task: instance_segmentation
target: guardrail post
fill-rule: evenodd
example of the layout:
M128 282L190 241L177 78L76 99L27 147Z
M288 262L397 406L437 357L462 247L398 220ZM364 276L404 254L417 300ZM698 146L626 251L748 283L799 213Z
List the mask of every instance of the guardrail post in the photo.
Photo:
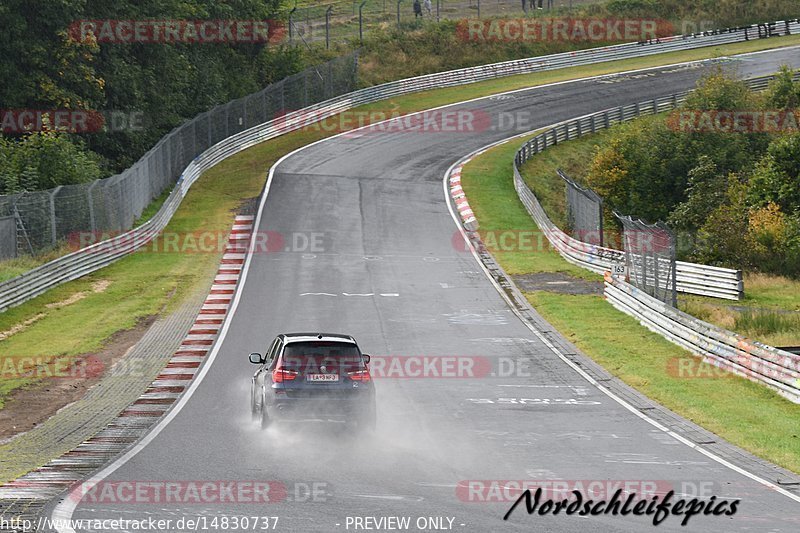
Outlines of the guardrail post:
M605 127L606 129L610 128L610 113L609 111L605 111Z
M641 116L641 110L640 103L638 102L636 102L635 107L635 113L637 117Z
M672 105L673 109L677 108L679 104L678 95L679 94L675 93L672 96Z
M591 116L591 123L592 133L594 133L597 131L596 124L596 115L594 114L592 115Z
M56 186L49 195L50 215L51 237L51 241L53 246L55 246L57 242L57 229L56 225L55 202L55 195L61 190L63 186Z
M744 293L743 274L741 270L737 270L736 273L737 284L738 298L740 300L744 298Z
M581 137L582 135L582 130L581 121L580 119L576 121L577 129L577 137Z
M333 7L332 5L327 8L325 16L325 21L326 43L326 49L329 49L330 41L330 17Z

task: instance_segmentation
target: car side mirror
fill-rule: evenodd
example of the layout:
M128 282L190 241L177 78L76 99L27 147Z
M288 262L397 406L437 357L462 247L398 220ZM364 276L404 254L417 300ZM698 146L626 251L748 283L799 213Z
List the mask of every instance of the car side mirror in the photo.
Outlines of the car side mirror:
M265 362L265 358L259 353L255 352L249 354L249 359L251 363L256 364L262 364Z
M362 354L363 359L365 363L365 364L369 364L371 357L369 354Z

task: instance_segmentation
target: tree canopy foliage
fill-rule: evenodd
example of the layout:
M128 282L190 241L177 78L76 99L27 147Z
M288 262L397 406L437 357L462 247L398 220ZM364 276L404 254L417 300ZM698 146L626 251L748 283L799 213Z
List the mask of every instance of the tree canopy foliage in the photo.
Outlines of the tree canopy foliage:
M649 117L617 126L609 142L598 148L586 178L587 183L605 198L609 206L619 212L650 220L665 220L692 243L683 250L684 257L702 262L754 269L794 276L800 275L800 131L797 127L800 117L795 106L800 99L800 83L793 81L793 71L784 66L763 94L753 93L743 82L720 70L705 76L680 108L668 116ZM722 127L686 129L679 125L684 116L732 117L734 111L745 112L741 116L755 116L741 132L726 129L732 122L714 122ZM770 127L769 117L775 117L780 128Z

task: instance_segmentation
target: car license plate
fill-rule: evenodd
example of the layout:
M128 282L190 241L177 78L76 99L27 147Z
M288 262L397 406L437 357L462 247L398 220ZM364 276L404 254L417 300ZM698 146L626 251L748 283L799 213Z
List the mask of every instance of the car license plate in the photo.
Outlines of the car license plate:
M308 374L306 378L308 382L338 382L339 378L338 374Z

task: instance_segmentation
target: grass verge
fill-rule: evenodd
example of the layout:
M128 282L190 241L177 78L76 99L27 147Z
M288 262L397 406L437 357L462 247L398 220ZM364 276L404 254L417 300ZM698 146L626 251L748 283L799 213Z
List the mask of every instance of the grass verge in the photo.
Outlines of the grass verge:
M618 311L599 295L573 295L537 291L525 293L526 297L542 316L585 353L622 380L673 411L752 453L800 474L800 431L797 424L800 407L782 398L765 387L703 365L698 365L689 353L640 325L636 320ZM512 163L514 154L521 141L501 145L472 160L462 171L462 184L482 231L539 231L517 197L512 180ZM585 279L601 280L599 276L573 266L549 248L532 251L495 251L495 258L510 275L540 272L561 272ZM584 140L565 143L561 148ZM553 151L549 150L544 154L552 157Z

